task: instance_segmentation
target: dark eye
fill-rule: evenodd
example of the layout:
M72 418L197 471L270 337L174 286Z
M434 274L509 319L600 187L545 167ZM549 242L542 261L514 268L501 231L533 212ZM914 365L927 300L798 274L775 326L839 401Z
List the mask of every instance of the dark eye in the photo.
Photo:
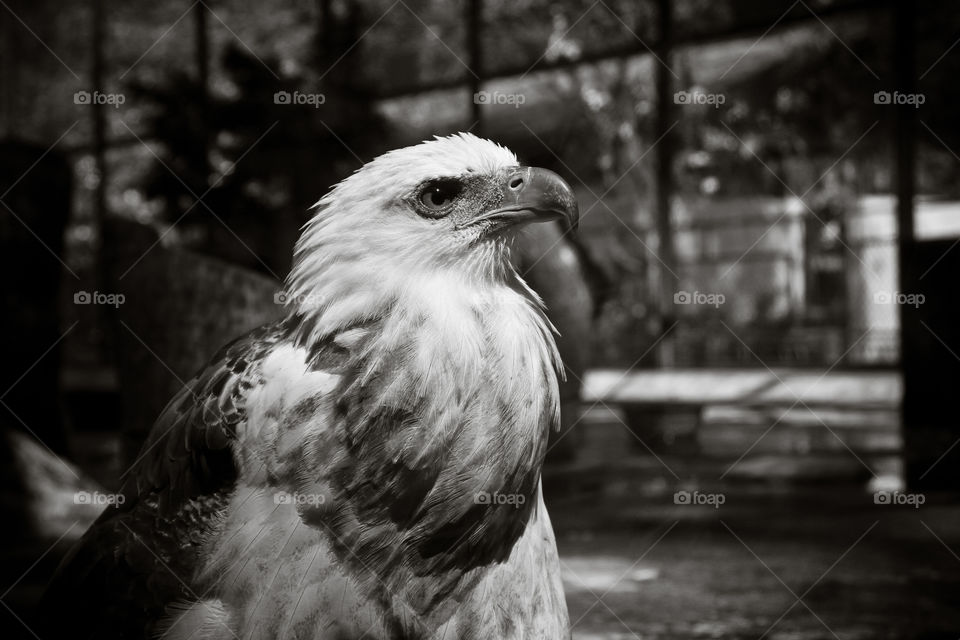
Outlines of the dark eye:
M426 185L421 191L418 197L419 203L429 211L434 212L438 212L447 208L460 193L462 189L460 183L450 180L432 182Z

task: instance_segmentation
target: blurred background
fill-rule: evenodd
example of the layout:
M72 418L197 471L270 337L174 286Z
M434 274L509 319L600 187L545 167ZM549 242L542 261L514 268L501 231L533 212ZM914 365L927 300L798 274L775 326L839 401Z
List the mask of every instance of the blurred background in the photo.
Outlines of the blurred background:
M525 163L554 169L575 188L583 216L579 235L543 225L526 236L517 267L548 302L567 365L562 428L551 444L543 482L558 538L574 638L960 638L960 428L954 403L960 371L960 118L960 10L948 0L454 0L156 0L152 2L1 0L0 10L0 259L3 263L0 404L3 533L0 608L4 638L31 638L29 612L59 560L103 507L88 496L115 488L165 401L228 339L283 312L275 297L309 207L333 184L376 155L439 134L468 130L511 147Z

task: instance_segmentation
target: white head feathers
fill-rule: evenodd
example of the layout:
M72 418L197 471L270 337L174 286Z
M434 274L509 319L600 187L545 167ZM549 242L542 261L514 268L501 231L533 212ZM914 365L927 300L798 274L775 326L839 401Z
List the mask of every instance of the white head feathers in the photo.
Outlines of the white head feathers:
M499 204L507 174L518 167L517 157L503 146L463 133L388 152L370 162L332 189L318 204L316 216L307 224L296 248L295 263L287 282L288 302L297 318L297 342L308 347L352 329L376 324L376 336L364 342L370 352L395 353L398 348L415 360L420 385L434 381L436 371L475 378L486 349L505 354L503 365L508 380L541 379L555 391L554 370L563 372L549 325L538 298L512 269L507 244L511 234L485 234L471 225L458 226L453 216L431 218L411 204L411 194L419 194L425 181L453 179L474 185L461 195L463 220L474 218ZM552 391L545 400L556 420L556 395ZM375 372L375 361L366 365Z
M420 184L429 179L463 175L492 176L518 165L517 157L503 146L467 133L459 133L388 152L372 160L336 186L317 203L315 216L305 226L295 250L294 266L287 280L288 301L302 312L324 315L328 331L345 321L362 321L366 315L377 313L415 278L428 280L426 271L445 268L466 278L488 275L514 277L507 261L505 240L469 244L456 236L447 225L423 219L408 208L403 200ZM340 310L331 314L334 301ZM360 290L367 292L362 298L355 295Z

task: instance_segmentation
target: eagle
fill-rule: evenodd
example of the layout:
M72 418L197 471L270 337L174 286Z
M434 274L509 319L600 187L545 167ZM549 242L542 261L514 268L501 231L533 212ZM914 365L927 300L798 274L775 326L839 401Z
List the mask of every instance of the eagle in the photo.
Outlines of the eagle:
M509 149L465 132L382 154L339 183L318 202L295 247L293 266L284 287L285 317L232 341L177 393L158 418L116 497L65 558L44 595L37 623L49 638L159 638L164 640L413 639L569 639L569 625L554 535L542 497L541 471L549 434L559 421L558 380L564 373L544 305L513 268L510 249L525 224L559 219L570 230L578 225L578 205L569 184L549 170L521 165Z

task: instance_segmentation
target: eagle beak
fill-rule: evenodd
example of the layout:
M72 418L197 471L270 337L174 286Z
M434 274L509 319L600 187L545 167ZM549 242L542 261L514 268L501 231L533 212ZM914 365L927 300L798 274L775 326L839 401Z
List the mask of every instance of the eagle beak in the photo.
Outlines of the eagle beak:
M576 231L579 223L579 208L571 187L556 173L542 168L532 167L519 167L508 172L503 181L502 190L503 197L498 207L477 217L474 222L491 220L500 222L502 226L511 226L528 223L562 219L570 230Z

